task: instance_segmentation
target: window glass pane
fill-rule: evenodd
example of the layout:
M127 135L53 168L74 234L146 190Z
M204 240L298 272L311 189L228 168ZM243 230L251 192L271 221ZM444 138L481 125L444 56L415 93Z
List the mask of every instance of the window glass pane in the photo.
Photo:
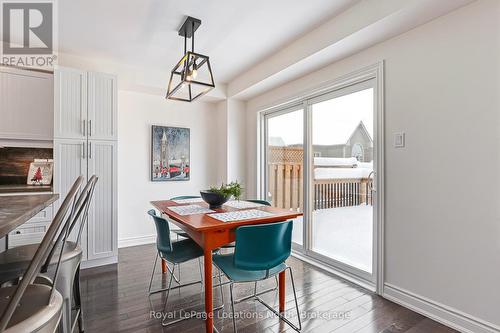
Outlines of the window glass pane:
M370 273L372 272L373 204L371 189L373 177L373 89L371 88L317 103L312 105L312 120L313 176L312 183L313 189L312 240L311 249L315 252L327 257Z
M300 212L303 212L303 159L304 155L303 134L303 110L298 110L276 116L271 117L267 119L267 140L268 144L267 151L267 200L275 207L288 209ZM293 235L293 241L298 244L303 244L302 237L303 231L302 224L303 218L301 217L294 220Z

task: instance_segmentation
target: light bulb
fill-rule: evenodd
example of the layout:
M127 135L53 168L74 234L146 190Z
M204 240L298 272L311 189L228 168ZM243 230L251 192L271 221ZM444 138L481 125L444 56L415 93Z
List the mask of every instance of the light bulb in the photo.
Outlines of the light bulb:
M193 69L191 73L191 75L192 79L196 79L197 75L197 70L195 69Z

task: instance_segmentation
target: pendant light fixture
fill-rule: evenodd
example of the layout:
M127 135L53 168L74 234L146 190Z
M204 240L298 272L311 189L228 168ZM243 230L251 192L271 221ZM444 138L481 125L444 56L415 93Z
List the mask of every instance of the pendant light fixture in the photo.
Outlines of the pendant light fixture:
M184 54L180 61L172 69L168 86L166 98L168 99L191 102L199 98L204 95L215 87L213 76L210 64L209 57L195 52L194 47L194 34L201 24L201 20L191 17L187 17L179 31L179 35L184 37ZM191 38L191 51L187 51L187 39Z

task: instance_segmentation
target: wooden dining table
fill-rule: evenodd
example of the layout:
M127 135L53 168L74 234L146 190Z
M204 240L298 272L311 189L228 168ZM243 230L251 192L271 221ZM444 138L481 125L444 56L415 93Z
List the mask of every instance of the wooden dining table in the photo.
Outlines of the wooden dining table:
M241 210L256 209L271 213L269 216L244 220L225 222L211 217L209 213L189 215L179 215L168 207L192 204L208 208L208 205L204 202L179 203L171 200L165 200L163 201L152 201L151 204L158 210L165 215L175 224L189 235L204 251L204 283L205 295L206 333L213 333L213 301L212 260L212 251L235 241L235 229L241 226L281 222L296 218L302 215L302 213L268 206L261 206L249 208L243 208L239 209L224 205L219 209L213 209L217 213L221 213ZM283 313L285 310L285 274L283 271L279 276L279 312Z

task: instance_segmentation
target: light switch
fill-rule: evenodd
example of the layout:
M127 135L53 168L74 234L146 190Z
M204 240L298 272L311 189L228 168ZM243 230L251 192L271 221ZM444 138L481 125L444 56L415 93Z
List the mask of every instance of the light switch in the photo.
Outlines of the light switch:
M397 148L404 148L405 146L405 133L403 132L398 132L400 133L395 133L394 138L394 147Z

